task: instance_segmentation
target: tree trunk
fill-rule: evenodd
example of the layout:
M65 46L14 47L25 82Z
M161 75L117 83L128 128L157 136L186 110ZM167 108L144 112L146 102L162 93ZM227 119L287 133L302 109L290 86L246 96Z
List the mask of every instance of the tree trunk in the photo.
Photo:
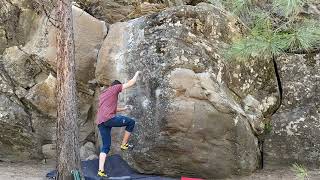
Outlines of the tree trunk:
M56 16L58 29L57 30L57 79L58 83L57 88L57 102L58 100L57 109L58 116L57 125L57 160L58 180L67 180L72 179L71 170L81 170L80 164L79 145L79 130L77 122L78 117L77 110L76 82L75 79L75 68L74 41L72 15L72 0L58 0L57 5L57 12Z

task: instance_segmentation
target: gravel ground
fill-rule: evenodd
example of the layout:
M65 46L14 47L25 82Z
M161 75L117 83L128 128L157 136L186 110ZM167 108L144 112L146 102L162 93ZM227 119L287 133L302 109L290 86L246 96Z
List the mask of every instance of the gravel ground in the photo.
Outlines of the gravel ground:
M31 162L18 163L0 162L0 180L46 180L45 176L49 171L54 169L55 167L55 163L53 162L45 163L30 161Z
M47 172L54 169L55 165L54 161L45 163L30 161L32 162L18 163L0 162L0 180L45 180L45 176ZM241 177L236 177L225 179L228 180L299 180L296 175L291 169L290 167L281 167L283 168L271 169L267 169L259 170L249 176ZM320 170L313 170L308 172L308 178L305 178L305 180L320 180Z
M316 170L308 170L307 173L308 176L304 179L298 177L296 173L290 168L292 167L280 167L280 168L273 169L275 168L269 169L265 169L256 171L256 172L249 176L241 177L237 177L226 179L229 180L320 180L320 169Z

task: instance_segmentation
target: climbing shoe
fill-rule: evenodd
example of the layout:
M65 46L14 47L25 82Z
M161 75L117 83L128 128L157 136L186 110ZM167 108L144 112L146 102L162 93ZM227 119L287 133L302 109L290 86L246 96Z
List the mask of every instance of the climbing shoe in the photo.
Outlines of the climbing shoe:
M133 148L133 146L128 144L127 142L126 144L124 144L120 146L121 150L128 150L129 148Z
M99 170L97 174L97 176L102 177L109 177L107 175L104 171L100 170Z

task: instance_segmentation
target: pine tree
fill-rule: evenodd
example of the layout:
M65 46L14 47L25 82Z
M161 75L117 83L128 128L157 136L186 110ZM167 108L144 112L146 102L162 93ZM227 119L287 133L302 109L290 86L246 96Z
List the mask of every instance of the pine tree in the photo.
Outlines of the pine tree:
M72 14L72 0L58 0L57 5L57 39L57 79L58 83L57 88L58 92L57 96L58 106L57 110L58 114L57 127L57 160L58 180L73 180L71 172L75 170L80 171L79 138L79 130L77 122L78 117L77 112L76 80L75 79L75 58L74 51L75 53Z
M251 0L226 0L224 2L227 7L244 22L248 28L248 34L243 38L233 43L227 53L227 58L233 58L237 57L241 59L248 59L251 57L260 57L263 59L277 57L285 53L306 53L316 51L318 51L317 47L320 41L320 23L313 19L309 19L306 17L299 16L305 4L311 1L295 0L272 0L270 4L271 9L260 4L262 2Z

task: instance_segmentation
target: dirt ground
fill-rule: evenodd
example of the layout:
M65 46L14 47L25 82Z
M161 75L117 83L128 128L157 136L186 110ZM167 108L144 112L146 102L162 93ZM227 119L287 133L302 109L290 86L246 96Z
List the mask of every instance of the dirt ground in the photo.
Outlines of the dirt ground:
M54 169L55 164L53 161L45 163L39 162L15 163L4 162L0 162L0 180L46 180L45 176L47 172ZM286 168L269 169L259 170L250 176L240 177L229 178L225 180L300 180L296 176L294 172L288 167ZM312 171L308 171L308 178L305 178L305 180L320 180L320 170L314 170Z
M291 171L291 167L282 167L280 168L273 169L269 169L257 170L256 172L249 176L241 177L237 177L226 179L227 180L302 180L304 179L299 178L296 173L292 170ZM320 169L318 170L309 170L307 171L307 175L308 175L304 180L320 180Z
M20 163L0 162L0 180L46 180L45 176L49 171L54 169L55 164L56 163L52 162L47 163L30 161L31 162Z

